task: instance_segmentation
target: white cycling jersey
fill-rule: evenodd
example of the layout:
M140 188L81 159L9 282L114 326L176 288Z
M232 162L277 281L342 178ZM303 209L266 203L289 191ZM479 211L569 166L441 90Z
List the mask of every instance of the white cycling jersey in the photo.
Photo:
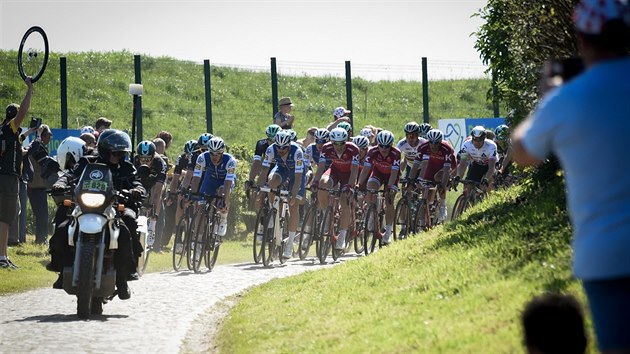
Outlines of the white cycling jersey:
M401 151L402 155L407 163L412 164L415 159L417 155L417 150L419 146L428 141L426 138L419 137L416 145L412 146L408 143L406 138L401 139L397 144L397 148Z
M477 149L473 144L472 139L468 139L463 143L462 148L458 154L460 160L468 160L470 164L473 162L477 164L488 165L489 161L497 162L497 146L495 142L486 138L481 148Z

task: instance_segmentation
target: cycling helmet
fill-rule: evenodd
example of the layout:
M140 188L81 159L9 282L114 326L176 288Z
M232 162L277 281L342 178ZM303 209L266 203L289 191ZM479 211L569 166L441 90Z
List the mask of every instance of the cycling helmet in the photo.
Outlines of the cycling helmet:
M68 137L61 142L57 150L57 160L61 169L64 170L69 168L66 165L70 158L74 159L75 164L84 155L85 141L79 138L75 137Z
M291 136L289 132L285 130L281 130L276 133L276 134L274 138L275 144L280 147L284 147L292 145L291 144Z
M432 128L432 126L428 123L422 123L419 128L419 134L421 137L426 138L427 134Z
M315 133L314 136L316 140L321 140L328 141L329 137L329 132L327 129L323 128L319 128Z
M506 140L508 139L509 133L509 128L507 125L503 124L498 126L495 128L495 133L496 139L501 141Z
M81 134L88 133L94 134L95 131L93 127L91 126L85 126L81 128L80 132Z
M350 133L352 130L352 126L347 122L340 122L337 126L337 127L342 128L347 132Z
M337 128L332 129L330 133L329 137L332 142L343 142L347 141L348 137L348 133L344 128L340 127L335 127Z
M376 140L378 145L386 146L390 146L392 145L394 141L394 137L393 133L387 130L383 130L376 135Z
M215 136L209 140L208 147L209 152L213 153L224 152L225 148L225 144L222 138Z
M200 148L207 149L209 140L213 137L213 135L209 133L202 133L198 139L198 144Z
M195 149L197 143L198 142L194 140L190 140L186 142L184 146L184 153L188 154L192 154Z
M408 134L419 133L420 129L420 125L414 121L407 123L404 127L404 132Z
M437 144L435 143L440 143L443 139L443 133L438 129L431 129L427 134L427 139L432 143Z
M352 142L356 145L361 149L365 149L368 148L370 143L368 138L364 136L357 136L352 138Z
M127 133L120 130L112 129L107 129L100 134L97 143L97 150L100 157L106 161L109 161L110 155L113 152L131 152L131 141Z
M485 139L486 135L486 131L484 127L482 126L475 126L471 131L471 137L474 139L478 138L482 138Z
M292 129L287 129L286 131L288 132L291 137L291 141L295 142L296 140L297 142L297 133Z
M137 149L137 153L139 157L148 157L154 155L156 150L156 147L154 143L150 141L143 141L138 144Z
M268 139L274 139L274 138L277 133L277 132L281 130L281 128L279 125L275 124L268 125L265 131L266 134Z

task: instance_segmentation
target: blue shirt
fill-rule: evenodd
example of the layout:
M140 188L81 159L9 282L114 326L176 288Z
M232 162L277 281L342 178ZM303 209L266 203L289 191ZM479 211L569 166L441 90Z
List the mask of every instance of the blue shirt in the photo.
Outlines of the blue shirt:
M194 177L201 177L203 173L203 185L211 184L214 182L220 182L222 183L227 180L234 182L236 178L236 161L232 155L224 152L219 164L215 165L211 160L210 154L206 151L201 154L197 159L195 168L193 174Z
M294 142L291 142L286 160L281 157L278 151L278 146L274 143L267 148L265 159L262 164L263 167L269 167L275 162L277 168L281 170L287 170L292 171L295 173L303 173L304 169L304 159L301 146Z
M630 128L630 57L597 63L581 75L545 96L531 117L531 125L527 128L522 141L525 150L531 155L542 160L551 152L555 153L565 171L566 178L569 210L574 229L574 272L577 277L586 280L606 279L630 276L630 177L627 171L630 164L630 154L626 153Z

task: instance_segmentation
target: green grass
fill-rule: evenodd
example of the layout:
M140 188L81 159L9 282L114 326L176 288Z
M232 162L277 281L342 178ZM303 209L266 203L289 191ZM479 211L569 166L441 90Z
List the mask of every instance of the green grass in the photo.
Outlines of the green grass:
M27 244L9 248L9 255L11 260L20 268L16 270L4 269L0 269L0 295L15 293L43 287L50 287L57 278L57 274L46 270L45 265L49 263L50 257L47 250L47 246L33 244L34 236L27 235ZM229 241L223 243L217 260L217 264L223 264L240 263L251 260L251 242L243 241ZM155 272L172 271L172 253L166 252L163 254L152 253L150 256L147 272Z
M584 296L578 282L571 275L571 249L569 244L571 229L566 212L557 206L564 198L562 185L555 183L540 194L525 185L496 193L458 220L391 246L373 255L325 270L272 281L247 292L232 310L218 336L220 352L252 353L257 352L361 353L453 352L471 353L490 352L522 352L519 315L528 300L544 291L567 292L575 295L584 302Z

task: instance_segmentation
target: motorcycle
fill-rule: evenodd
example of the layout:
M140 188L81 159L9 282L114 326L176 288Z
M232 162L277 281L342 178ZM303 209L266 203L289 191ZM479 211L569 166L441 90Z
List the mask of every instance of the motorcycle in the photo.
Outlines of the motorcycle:
M102 314L102 305L115 297L116 270L114 266L114 255L118 247L118 238L122 221L121 216L124 209L124 203L131 202L130 193L126 191L117 192L113 186L112 173L106 165L98 163L91 163L86 166L74 190L75 207L72 211L70 225L68 231L68 244L75 247L75 254L73 267L65 267L63 273L63 288L69 294L77 296L77 316L82 319L87 319L93 314Z

